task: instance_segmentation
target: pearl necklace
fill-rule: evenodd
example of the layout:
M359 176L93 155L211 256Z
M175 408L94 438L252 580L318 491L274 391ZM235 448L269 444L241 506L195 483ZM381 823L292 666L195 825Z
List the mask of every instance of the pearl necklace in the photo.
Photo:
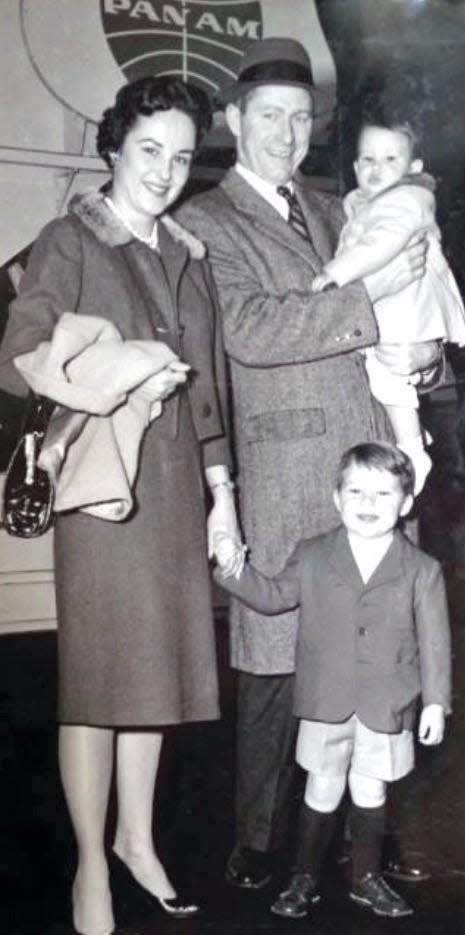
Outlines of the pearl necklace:
M153 229L151 234L147 236L136 231L132 226L128 219L123 216L112 200L108 196L104 196L104 200L107 205L115 215L127 229L134 238L144 243L152 249L158 249L158 233L157 220L154 221Z

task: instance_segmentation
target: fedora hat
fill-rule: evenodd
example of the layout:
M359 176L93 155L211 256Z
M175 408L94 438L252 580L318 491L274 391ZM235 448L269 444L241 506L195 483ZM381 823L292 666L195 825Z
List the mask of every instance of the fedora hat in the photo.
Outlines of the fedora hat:
M310 59L304 46L295 39L271 37L265 39L251 41L246 47L235 82L220 91L219 98L223 106L234 102L242 95L262 85L277 84L304 88L311 96L315 114L331 109L330 96L326 90L316 87L314 83Z

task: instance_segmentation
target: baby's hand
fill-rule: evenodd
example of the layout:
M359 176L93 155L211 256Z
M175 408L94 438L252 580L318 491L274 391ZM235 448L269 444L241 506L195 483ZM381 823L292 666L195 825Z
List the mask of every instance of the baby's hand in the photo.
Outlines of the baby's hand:
M246 549L246 546L236 542L234 539L223 532L218 532L214 534L213 544L214 548L214 554L224 578L232 574L235 578L239 578L242 571Z
M418 737L421 743L425 745L438 745L443 739L445 727L445 715L443 705L435 704L429 704L423 708L420 719Z
M326 273L322 272L313 279L312 286L312 293L318 293L323 292L325 288L334 283L331 279Z

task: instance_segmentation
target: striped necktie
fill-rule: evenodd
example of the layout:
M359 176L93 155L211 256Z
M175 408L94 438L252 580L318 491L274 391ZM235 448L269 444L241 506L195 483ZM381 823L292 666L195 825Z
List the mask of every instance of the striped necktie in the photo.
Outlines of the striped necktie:
M279 195L285 198L289 206L289 216L288 223L303 239L312 244L312 241L300 206L296 197L287 186L281 185L276 188Z

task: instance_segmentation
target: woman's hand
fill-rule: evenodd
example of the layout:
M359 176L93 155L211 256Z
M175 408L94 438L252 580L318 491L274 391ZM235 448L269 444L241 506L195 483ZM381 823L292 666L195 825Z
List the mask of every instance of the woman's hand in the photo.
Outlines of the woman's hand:
M426 231L415 233L411 238L407 245L396 257L375 273L366 276L363 280L371 301L375 302L384 297L395 294L423 276L426 268L426 261L428 246Z
M178 387L185 383L190 369L189 365L178 359L176 359L168 364L165 368L146 381L144 385L144 393L150 395L152 401L165 399L178 389Z
M247 550L245 546L235 540L222 531L214 533L213 540L214 553L223 577L227 577L233 574L236 578L240 577L243 567L245 555Z
M221 556L221 568L224 575L232 575L239 577L244 563L245 551L237 517L233 492L233 486L229 478L229 473L227 467L223 465L215 465L206 469L206 477L214 502L207 521L208 555L209 559L216 557L219 562ZM223 543L225 538L233 541L235 548L230 550L229 560L225 556L221 543ZM218 548L220 552L220 556L216 554Z
M221 543L224 537L234 542L236 547L231 553L229 561L223 561L224 557L223 552L221 566L224 576L234 575L237 579L240 575L244 564L245 551L239 529L233 495L227 488L218 488L213 491L214 497L214 504L207 521L208 546L208 557L212 558L217 556L217 548L221 548Z

